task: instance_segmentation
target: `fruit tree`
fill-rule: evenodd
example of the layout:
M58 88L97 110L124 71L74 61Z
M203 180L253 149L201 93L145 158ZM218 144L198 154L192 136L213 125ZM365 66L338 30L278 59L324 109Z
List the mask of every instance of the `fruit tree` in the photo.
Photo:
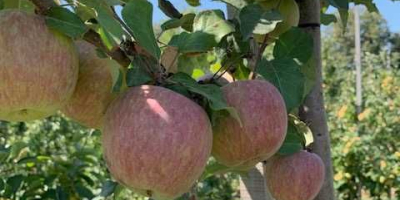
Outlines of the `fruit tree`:
M266 186L275 200L334 200L329 140L322 94L322 81L320 55L320 23L328 24L339 19L345 24L350 3L363 4L371 11L377 10L371 0L218 0L222 5L231 7L237 14L230 18L220 9L200 10L186 13L168 0L149 1L142 0L0 0L0 120L12 122L27 122L37 120L48 120L58 112L101 135L100 152L111 179L99 194L106 197L116 193L115 185L126 187L137 195L159 200L182 199L196 199L196 184L212 176L231 172L244 175L259 162L265 163ZM36 182L38 188L17 192L23 184L19 176L4 183L0 176L0 196L16 199L91 199L95 197L79 182L73 180L68 188L72 190L71 194L60 195L66 188L48 186L40 187L41 183ZM154 9L160 9L169 19L161 24L160 31L155 31L152 17ZM185 0L192 7L207 4L206 0ZM340 10L340 17L324 13L330 6ZM1 152L0 161L11 151L6 146ZM79 167L86 166L84 160Z

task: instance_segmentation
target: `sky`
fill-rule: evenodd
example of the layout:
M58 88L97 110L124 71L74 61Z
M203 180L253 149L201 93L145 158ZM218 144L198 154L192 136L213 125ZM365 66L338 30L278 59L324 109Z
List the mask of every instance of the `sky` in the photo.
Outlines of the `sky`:
M400 1L394 2L387 0L374 0L380 12L387 21L389 26L390 31L395 32L400 32ZM226 4L210 0L202 0L201 2L202 4L199 9L201 10L208 9L221 9L225 11L225 5ZM153 22L158 23L168 18L158 9L158 8L154 8L154 17ZM189 7L184 0L170 0L180 11L185 10ZM157 6L157 0L151 0L152 4Z

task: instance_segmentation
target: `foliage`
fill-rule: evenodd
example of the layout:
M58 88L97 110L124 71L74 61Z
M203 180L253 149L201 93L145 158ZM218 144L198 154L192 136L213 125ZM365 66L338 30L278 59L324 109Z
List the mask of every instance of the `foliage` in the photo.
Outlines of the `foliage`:
M42 121L37 121L30 123L13 123L1 122L0 139L0 145L3 149L2 164L0 167L0 172L3 182L7 183L3 189L0 188L0 196L13 199L28 199L36 196L44 199L48 198L53 199L59 198L64 199L83 197L90 198L94 197L94 189L100 189L102 183L108 179L108 175L104 169L104 164L100 156L100 144L97 139L100 133L97 131L84 129L80 126L67 120L60 116L54 116Z
M95 2L88 0L68 0L47 10L36 12L46 15L46 21L48 26L59 31L72 38L90 40L100 48L98 51L114 59L125 58L117 61L129 69L125 77L129 86L134 86L146 83L164 86L183 94L200 104L208 111L211 119L229 114L235 116L235 111L228 107L217 84L199 84L195 80L199 75L208 74L228 73L238 80L246 80L255 77L268 80L278 88L284 97L289 113L296 109L301 104L313 85L314 80L313 67L308 63L312 53L312 39L308 34L296 28L291 29L280 37L273 47L267 35L281 19L280 14L273 10L262 10L258 1L246 0L220 0L241 10L239 20L227 20L221 10L211 10L194 13L181 14L168 1L159 0L161 9L170 19L161 26L161 33L155 36L151 16L155 6L145 0L100 0ZM0 149L1 170L0 195L12 199L90 199L102 196L112 196L123 199L128 196L132 198L136 197L111 180L107 172L102 157L99 139L100 132L83 128L59 115L44 120L27 123L13 123L1 122ZM236 197L237 175L231 174L220 175L206 174L207 178L194 189L200 198L209 199L232 199ZM304 132L297 130L304 128L297 124L292 124L291 133L280 151L286 154L294 153L304 147ZM343 25L347 23L349 0L322 0L324 12L329 4L339 9ZM15 8L33 12L33 1L21 0L0 0L3 8ZM171 65L176 70L171 70L160 62L164 54L171 53L165 50L173 48L174 58ZM372 0L361 1L355 0L350 2L365 4L371 10L376 10ZM258 33L264 41L254 45L251 39L252 33ZM269 44L274 51L263 58L264 50ZM187 3L193 6L199 5L201 1L191 0ZM256 55L249 46L256 46ZM377 40L372 33L371 42ZM220 168L226 172L232 169ZM121 8L122 12L117 12L117 8ZM255 10L257 15L253 16Z
M340 31L336 28L325 33L329 35L333 32L332 37L324 37L323 59L325 67L325 80L324 85L329 125L331 132L333 151L333 160L335 168L335 186L338 191L339 199L394 199L400 195L398 188L400 181L399 160L400 150L398 145L400 141L398 135L400 127L399 109L400 103L398 92L400 88L400 83L398 79L400 71L397 67L399 63L395 63L396 54L389 55L384 49L388 44L390 34L389 33L385 21L376 14L365 13L361 16L361 23L363 57L363 108L361 113L357 115L354 105L355 97L355 81L354 66L349 64L353 58L349 52L353 52L352 35L348 33L344 36L336 33ZM384 38L377 40L376 36Z
M92 129L87 129L67 119L61 115L56 115L41 121L36 121L28 123L16 123L0 122L0 197L12 199L102 199L106 197L117 199L134 199L139 200L144 199L112 181L106 169L101 153L100 132ZM237 175L233 174L220 175L210 177L199 183L196 189L197 196L202 199L231 199L238 195L236 188L238 184Z

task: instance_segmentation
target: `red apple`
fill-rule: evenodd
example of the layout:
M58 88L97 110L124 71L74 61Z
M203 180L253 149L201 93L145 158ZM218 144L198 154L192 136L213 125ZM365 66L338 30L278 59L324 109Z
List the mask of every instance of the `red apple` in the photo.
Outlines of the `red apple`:
M72 40L58 32L51 30L46 26L45 19L40 16L16 10L4 10L0 12L0 120L13 121L27 121L44 118L56 113L59 109L65 105L72 95L78 78L78 56Z
M112 72L119 70L119 64L108 58L100 58L97 54L94 46L84 41L76 41L79 53L79 76L77 85L73 95L66 106L61 110L65 115L88 127L102 129L103 125L103 120L107 107L116 96L116 93L112 92L113 81Z
M127 92L112 102L106 113L103 137L103 144L104 156L111 174L119 182L136 192L157 199L174 199L190 189L193 184L201 175L205 167L211 151L212 141L212 132L210 122L206 113L200 106L183 96L170 90L161 87L144 85L144 86L130 88Z
M314 199L320 190L323 184L325 173L324 165L320 157L313 153L309 153L305 151L300 151L300 152L287 156L278 156L269 160L266 166L265 171L268 189L273 197L277 200L310 200Z
M278 90L273 85L268 82L259 80L251 80L247 81L241 81L233 82L221 88L228 105L236 109L240 118L241 124L235 118L231 117L222 118L214 127L214 137L212 154L219 162L227 166L245 169L249 169L259 162L267 159L277 152L284 140L286 134L287 124L287 114L284 101Z

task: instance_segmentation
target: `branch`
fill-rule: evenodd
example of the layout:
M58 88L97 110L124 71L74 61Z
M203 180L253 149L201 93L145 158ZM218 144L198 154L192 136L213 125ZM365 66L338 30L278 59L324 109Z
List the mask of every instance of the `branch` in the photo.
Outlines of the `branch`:
M130 65L131 61L129 57L127 56L125 52L118 47L111 50L108 50L102 41L99 34L92 30L90 30L84 34L83 39L88 42L101 49L109 56L120 64L120 65L124 67L128 67ZM42 15L46 15L48 11L51 7L57 6L57 4L52 0L29 0L37 7L36 11L37 13ZM136 53L135 48L132 48L132 52L133 50L135 54Z
M130 59L123 50L118 47L117 47L112 50L108 50L102 41L99 34L92 30L90 30L84 34L83 39L88 42L101 49L109 56L114 60L118 62L121 66L126 67L127 67L130 65L131 61Z

